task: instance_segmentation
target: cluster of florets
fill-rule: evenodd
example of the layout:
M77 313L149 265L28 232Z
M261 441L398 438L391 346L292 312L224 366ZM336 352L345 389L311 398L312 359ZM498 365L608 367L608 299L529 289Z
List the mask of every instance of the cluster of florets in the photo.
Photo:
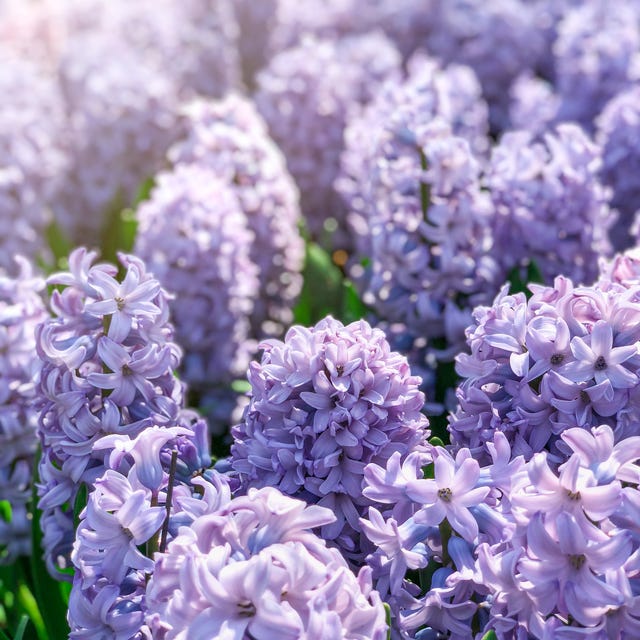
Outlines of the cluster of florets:
M61 135L65 121L61 95L54 82L33 64L25 60L18 60L3 49L0 53L0 93L4 95L0 123L0 227L4 230L0 236L0 269L12 272L15 268L14 254L20 254L33 258L40 257L48 250L44 241L44 231L51 218L47 205L54 195L61 175L66 169L66 156L62 146Z
M564 121L569 120L578 122L588 130L592 129L594 119L608 101L620 91L627 87L637 73L637 55L640 48L640 32L637 26L639 15L638 8L633 2L621 3L617 11L611 11L609 3L604 0L594 0L569 9L558 25L558 36L554 44L555 70L555 83L561 102L558 113L558 120Z
M142 261L132 256L120 255L125 277L117 280L117 268L107 264L93 264L97 254L79 248L69 256L69 271L52 275L47 283L61 288L53 291L50 302L53 317L37 326L36 345L42 366L37 399L40 406L39 433L42 445L39 492L46 561L52 574L65 565L73 539L73 513L77 495L82 483L88 487L104 472L103 456L93 450L95 442L104 435L114 433L134 437L149 425L174 426L182 403L182 385L173 374L180 361L180 348L172 341L173 329L169 321L167 296L157 280L147 272Z
M277 486L284 493L330 508L337 516L336 521L321 528L322 537L336 542L347 556L361 560L365 551L360 545L358 518L372 502L362 496L363 471L366 464L375 461L382 465L395 450L404 453L421 447L427 434L427 419L420 413L425 399L419 389L420 379L412 375L405 357L391 350L382 330L372 328L363 320L346 326L329 316L310 329L294 325L287 333L284 341L270 340L260 345L264 350L261 362L252 362L248 374L251 390L243 421L232 429L231 464L243 487Z
M154 570L154 552L165 551L167 543L175 536L179 527L187 525L203 513L216 509L230 500L230 491L225 478L208 469L210 462L206 423L185 411L172 427L148 427L135 437L117 434L104 436L93 444L93 452L104 455L103 475L95 480L85 508L80 514L71 559L75 568L68 615L72 638L98 637L114 637L130 639L149 637L149 629L145 622L147 583Z
M520 0L500 0L487 3L480 0L436 0L430 10L431 28L425 42L426 49L446 63L455 62L468 65L474 70L480 81L484 97L490 105L492 127L497 130L503 130L507 124L508 90L516 76L536 63L543 48L543 42L536 28L533 8Z
M20 258L18 262L20 273L14 278L0 272L0 494L11 512L0 515L0 564L14 561L17 556L30 554L30 533L31 525L28 515L28 505L31 499L31 490L33 458L38 442L36 433L37 415L34 405L35 385L40 363L35 352L35 327L48 316L40 294L44 286L44 281L34 275L30 266L26 260Z
M523 293L509 294L506 287L498 296L491 307L480 307L474 311L475 323L466 330L470 353L457 356L457 371L463 379L457 391L459 407L450 418L449 429L453 443L471 447L478 459L486 459L485 445L498 430L506 435L516 454L529 458L535 453L546 449L558 456L557 443L559 435L569 427L587 427L610 424L618 440L636 432L639 419L637 404L640 365L639 282L636 275L621 282L618 275L608 275L593 287L575 287L570 280L559 276L552 287L529 285L534 295L528 300ZM629 263L618 264L613 273L627 273Z
M251 317L254 334L275 333L265 323L274 322L280 326L290 324L292 318L291 309L302 286L301 270L304 258L304 245L297 228L300 220L299 194L294 182L287 170L284 158L268 134L266 124L250 101L236 94L231 94L221 101L197 101L186 107L186 134L183 140L170 150L169 157L173 163L192 164L209 171L235 193L240 207L254 236L247 246L252 262L258 267L259 291Z
M364 494L388 506L380 511L371 507L368 519L361 520L364 531L379 548L369 559L378 589L391 606L395 627L403 634L449 632L463 638L493 630L500 640L515 638L582 637L582 633L599 639L634 637L640 629L637 601L637 558L640 541L638 522L640 438L632 436L615 445L612 429L605 425L587 430L575 427L562 433L562 462L545 452L536 453L528 462L513 456L505 436L498 431L488 447L491 457L481 466L466 447L454 454L436 446L427 454L394 455L385 467L370 465L366 468ZM408 569L432 576L428 587L422 590L409 579Z
M131 47L118 46L116 57L111 56L114 46L112 35L89 32L85 36L78 35L68 44L60 69L62 86L71 116L69 128L70 166L63 189L54 203L55 216L68 237L77 242L97 243L108 224L110 215L133 203L142 182L163 166L166 151L178 134L177 113L178 98L174 84Z
M257 106L267 122L271 133L284 152L288 166L300 189L302 210L312 236L329 247L348 247L349 243L345 228L345 208L334 187L340 164L340 155L343 148L343 132L349 114L368 100L385 79L399 74L400 57L393 45L381 32L335 40L306 38L297 46L277 54L257 77L258 89L255 96ZM330 234L339 229L337 236L332 239ZM328 217L333 219L333 226L327 222Z
M640 188L637 179L640 168L640 89L637 85L622 91L606 105L596 120L596 138L602 149L602 164L600 175L603 182L613 189L611 204L619 213L619 217L611 231L611 242L620 251L633 243L629 230L635 215L640 208Z
M308 530L329 525L336 518L329 509L308 505L282 494L275 488L251 489L247 496L238 497L196 518L190 527L181 528L164 553L156 554L155 568L147 589L148 621L155 637L167 640L185 640L189 638L216 637L240 640L251 637L266 640L309 638L320 640L384 640L387 636L385 613L378 594L372 590L370 571L364 567L356 578L336 549L327 548L326 543Z
M358 255L369 263L363 277L357 279L365 300L383 320L404 323L412 336L445 339L452 350L463 341L463 331L472 308L492 298L504 278L492 254L491 218L493 214L488 195L480 189L480 167L467 140L454 134L467 134L476 141L481 118L466 120L462 114L466 103L458 93L451 96L448 72L442 72L441 81L433 81L428 73L416 75L406 89L407 100L399 100L388 92L372 103L362 119L351 124L346 133L347 149L343 158L342 190L353 206L350 217L357 243ZM433 64L430 69L437 79L440 72Z
M597 276L597 258L610 253L608 230L615 217L608 205L609 195L597 178L601 162L600 150L577 125L567 124L558 125L555 133L547 132L541 141L536 141L529 131L508 132L493 150L490 163L485 173L484 182L490 193L495 214L492 219L496 257L507 271L525 261L533 261L538 267L546 283L551 283L556 275L563 274L579 283L591 284Z
M214 174L204 165L178 165L174 171L160 174L150 197L138 210L139 225L134 252L143 259L167 291L175 296L169 303L177 341L184 350L180 373L190 389L200 395L211 393L219 386L227 387L236 378L243 375L257 345L252 341L250 320L259 291L258 269L251 259L250 254L254 239L238 198L228 182Z

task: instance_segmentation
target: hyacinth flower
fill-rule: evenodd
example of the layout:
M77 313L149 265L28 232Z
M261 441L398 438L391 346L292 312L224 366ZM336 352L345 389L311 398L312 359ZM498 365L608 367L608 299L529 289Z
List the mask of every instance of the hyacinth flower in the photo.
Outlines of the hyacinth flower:
M391 350L383 332L362 320L346 326L329 316L310 329L295 325L287 332L284 341L264 341L261 361L252 363L247 376L251 385L250 398L241 423L232 428L231 465L243 488L274 486L284 493L331 509L336 515L336 520L321 527L322 537L333 542L357 564L364 556L358 519L374 503L362 495L363 468L370 462L384 463L395 452L405 453L422 447L428 434L426 418L420 413L425 398L418 388L420 380L412 375L405 357Z
M610 234L612 243L617 250L621 251L634 244L633 232L630 228L638 209L639 189L635 178L640 161L636 142L640 133L640 115L638 111L638 102L640 87L636 83L622 90L606 104L596 119L596 139L602 148L602 165L600 171L601 181L612 189L611 205L619 212L619 216L611 230Z
M180 374L207 413L215 431L226 431L235 396L228 389L233 380L243 375L256 348L256 343L251 337L251 320L259 294L259 272L251 257L254 237L240 203L227 181L219 177L204 164L177 165L173 171L159 174L150 198L138 210L139 225L134 252L145 261L166 290L174 294L169 304L178 342L184 350ZM126 349L116 344L106 344L102 350L117 364L125 360L132 373L154 353L140 352L140 363L134 363ZM117 374L97 374L93 375L93 384L117 384ZM128 375L129 388L132 392L136 376Z
M83 483L88 489L104 471L104 456L92 449L97 440L108 434L135 436L149 426L175 427L182 405L183 386L173 374L180 361L181 351L172 340L173 328L168 319L168 296L138 258L120 254L120 261L125 274L121 282L117 279L117 267L107 264L94 264L96 254L79 247L69 257L69 271L51 275L47 282L57 287L51 295L50 306L53 316L40 324L36 331L36 346L42 367L37 393L39 409L39 432L42 448L40 464L39 506L42 510L43 543L48 569L54 575L67 565L74 534L72 517L79 489Z
M364 157L371 159L371 174L358 174L356 184L361 215L353 212L351 223L361 232L360 255L370 262L361 278L355 278L364 298L381 320L403 324L409 336L426 338L431 347L438 344L441 358L451 358L463 342L464 331L473 307L496 294L504 275L492 251L492 211L487 194L480 189L480 166L465 138L454 135L448 123L422 110L419 98L429 101L428 94L415 97L407 106L400 102L397 110L373 124L368 145L377 149ZM350 147L351 154L361 147Z
M494 432L501 431L506 435L515 452L529 458L535 453L547 449L562 460L565 456L555 445L561 432L570 427L587 428L605 423L612 428L617 441L635 433L638 416L636 405L640 380L637 374L640 363L637 298L640 292L638 280L627 276L628 263L621 256L612 270L619 275L604 276L592 287L575 287L569 279L558 277L552 287L530 285L533 295L528 301L522 292L510 296L505 288L490 307L480 307L474 311L475 323L468 328L467 337L470 353L457 356L457 370L462 379L457 391L459 406L449 419L449 429L452 441L461 446L469 446L480 459L488 457L485 443L492 441Z
M401 57L393 44L382 33L375 32L339 39L303 38L299 44L276 54L258 75L255 104L268 124L270 133L284 152L288 168L300 189L302 210L310 235L329 249L352 249L352 241L346 227L347 208L333 186L340 169L340 155L343 149L343 133L350 114L369 101L386 80L400 76Z
M615 217L609 206L610 192L600 183L598 173L602 162L600 150L579 127L573 124L563 124L536 141L531 132L508 132L493 150L490 164L485 172L484 183L489 191L495 212L493 218L495 255L507 272L525 261L533 261L538 267L545 283L550 284L557 275L565 275L577 283L590 284L597 278L597 259L612 252L607 235Z
M183 527L163 552L156 555L155 567L146 592L147 620L155 638L178 640L218 637L239 640L258 638L265 640L309 638L320 640L384 640L387 636L385 613L377 593L372 590L370 571L364 567L356 577L336 549L328 548L326 542L308 530L328 525L335 517L329 509L311 505L284 495L271 486L235 498L195 519L189 528Z
M36 385L40 362L35 353L35 327L49 317L41 296L45 281L36 274L27 259L20 258L15 260L20 273L14 278L0 271L0 495L3 512L0 518L0 565L13 562L18 555L28 555L31 549L30 534L31 527L28 510L31 499L32 471L38 440L36 431L38 414L35 407Z
M0 269L12 275L18 275L13 255L20 254L32 259L50 257L45 241L45 229L52 219L48 206L60 187L60 177L67 169L67 158L65 146L61 141L66 122L62 95L55 81L33 62L10 52L3 33L0 49L0 92L5 95L0 122L0 227L4 230L0 237Z
M580 633L599 638L633 638L639 627L640 604L634 590L637 586L637 558L640 541L638 525L640 437L632 437L615 444L612 429L605 425L591 429L570 428L561 435L566 456L561 465L545 451L537 454L528 462L512 454L505 435L496 433L491 460L479 465L464 447L455 456L437 446L428 455L435 463L419 466L413 454L388 462L386 469L370 464L365 471L365 492L386 505L379 510L373 509L362 523L364 530L379 546L367 560L374 572L374 583L391 608L396 638L420 638L448 631L461 638L481 637L492 629L500 640L516 638L580 637ZM430 581L418 586L417 574Z
M226 478L209 469L210 463L205 423L185 414L175 427L148 427L135 437L118 434L106 435L94 443L93 451L104 456L104 474L95 481L85 509L80 514L71 559L75 570L68 615L71 631L70 638L90 638L98 634L109 638L136 639L149 636L149 630L145 622L147 584L155 568L153 553L164 550L180 526L188 525L204 511L220 507L231 498Z
M174 165L185 164L208 170L233 193L254 237L246 241L251 261L258 269L258 295L253 295L254 307L249 315L254 336L260 338L265 334L277 334L292 321L291 309L300 291L302 284L301 272L304 256L304 245L297 228L301 217L298 190L288 170L282 153L269 136L266 124L252 103L238 94L232 93L217 101L194 100L184 108L185 133L179 142L170 149L169 158ZM142 217L153 217L154 206L148 205L143 210ZM200 190L192 184L190 191L195 199ZM241 279L250 279L246 272ZM244 237L239 235L237 245Z

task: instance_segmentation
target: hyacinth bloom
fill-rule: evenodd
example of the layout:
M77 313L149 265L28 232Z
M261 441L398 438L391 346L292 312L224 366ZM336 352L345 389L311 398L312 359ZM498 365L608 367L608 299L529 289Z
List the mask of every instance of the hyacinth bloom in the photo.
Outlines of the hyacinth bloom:
M345 207L333 186L340 167L340 157L343 147L343 133L349 114L371 99L376 89L387 79L399 75L400 57L392 43L380 32L336 40L307 37L296 46L278 53L257 76L256 106L267 122L272 136L284 151L288 167L300 190L302 211L312 237L332 248L351 248L351 241L346 232ZM327 238L336 227L338 231L334 238ZM334 219L333 227L325 224L328 218Z
M594 119L609 100L635 80L635 60L640 43L640 34L637 29L638 7L634 2L622 3L618 11L612 12L608 3L603 0L594 0L587 3L578 3L567 11L557 27L558 35L553 47L555 72L555 82L561 101L558 116L559 121L576 121L588 130L592 130Z
M599 149L578 126L570 124L558 125L554 133L546 133L542 141L536 141L532 133L523 131L507 133L493 150L490 164L485 173L484 182L489 191L496 214L493 218L495 255L507 271L527 260L531 260L538 266L546 283L551 283L555 276L562 274L579 283L591 284L597 276L597 258L610 252L607 234L614 217L608 205L608 193L598 180L601 159Z
M0 270L16 275L15 253L32 258L50 258L44 240L44 232L51 219L48 206L57 192L61 176L66 170L68 160L62 138L65 125L65 114L61 93L53 78L48 77L36 64L9 51L3 36L0 51L0 91L5 96L0 121L0 227L4 230L0 237Z
M347 326L329 316L310 329L294 325L282 341L266 340L261 361L252 363L248 376L251 385L250 400L241 423L232 428L231 464L244 487L276 486L284 493L332 508L338 519L322 528L322 537L334 540L355 557L360 557L358 517L373 503L362 496L363 469L367 463L377 461L382 464L397 451L403 454L422 446L427 433L427 420L420 412L425 398L418 389L419 379L411 375L406 358L391 351L382 331L371 328L363 319Z
M377 483L385 470L368 465L364 492L374 491L379 500L387 504L383 510L370 509L368 519L362 519L363 530L378 546L369 559L378 588L391 607L393 627L397 637L431 637L451 630L459 637L475 637L471 630L494 631L501 640L523 637L541 640L551 637L633 637L639 623L637 597L631 594L637 580L637 556L640 540L637 518L640 513L639 473L640 438L634 436L614 445L612 428L603 425L590 429L574 428L563 431L561 438L566 461L560 464L546 452L536 454L529 462L513 456L506 438L498 433L491 448L493 459L479 465L465 448L459 449L455 459L444 448L434 447L430 455L436 464L422 468L408 460L388 460L386 472L388 497ZM468 502L467 516L473 523L474 538L457 536L465 528L429 526L446 514L435 501L440 493L451 513L456 493L472 487L477 496ZM421 594L407 569L419 569L428 565L434 569L429 588ZM401 516L394 495L398 490L406 494ZM434 478L424 478L424 470L432 470Z
M207 167L195 165L178 165L172 172L160 174L150 199L139 208L138 216L140 221L135 250L147 263L164 287L174 295L169 303L178 339L185 352L181 368L183 378L195 392L203 395L229 383L245 370L256 345L250 338L250 320L259 291L258 270L250 256L254 238L240 204L230 187ZM124 365L135 374L136 368L125 350L103 338L102 347L114 361L111 374L93 373L93 384L114 384L111 380ZM138 365L146 368L147 355L142 351ZM136 385L136 377L127 373L129 387ZM150 363L155 367L158 361L152 357Z
M68 557L73 536L72 509L80 482L89 486L104 472L104 455L92 449L99 438L110 433L134 436L150 425L174 426L179 417L182 400L182 386L172 373L179 363L180 349L171 341L173 328L167 320L168 306L167 294L147 271L143 262L132 256L121 255L120 260L125 273L122 283L117 282L115 266L94 263L96 255L80 247L69 256L70 271L52 275L47 281L60 287L53 291L50 304L54 317L39 324L36 333L36 346L43 365L38 387L39 431L42 447L40 470L39 505L43 512L44 545L49 570L55 575L57 567Z
M613 428L617 441L635 433L639 359L636 309L626 301L637 297L638 283L627 275L628 268L621 258L611 270L621 275L605 276L592 287L574 287L569 279L557 278L553 287L532 286L533 295L528 302L523 294L508 295L505 289L496 299L493 306L475 309L475 323L466 332L471 353L458 356L457 369L463 380L457 391L460 406L450 417L449 428L453 442L468 445L480 455L485 443L491 441L496 430L505 433L517 453L529 458L536 452L548 449L564 457L553 445L562 431L573 426L589 427L607 423ZM625 280L626 284L616 283L616 278Z
M269 322L279 326L291 324L291 308L301 289L302 281L300 273L304 256L304 244L297 230L301 216L298 190L287 168L283 155L269 136L266 124L251 101L235 93L230 93L223 99L215 101L195 100L184 107L185 135L168 153L172 163L193 165L202 170L207 169L234 194L253 234L248 243L251 260L258 268L259 288L250 317L254 334L262 336L264 332L274 333L273 327L269 332ZM194 195L200 191L193 185ZM248 274L244 274L243 280L249 279Z
M388 632L379 595L371 589L370 572L364 568L356 578L336 549L327 548L326 543L306 529L325 525L335 519L329 510L316 506L308 506L269 487L258 490L252 489L247 496L235 498L220 508L196 518L189 528L183 528L169 544L165 553L157 554L154 572L147 589L147 620L155 637L171 640L202 639L216 637L240 640L251 637L267 640L309 638L324 640L343 638L350 640L384 640Z
M34 334L36 326L48 317L41 295L45 282L35 274L27 259L21 258L16 260L19 271L17 276L11 277L0 270L0 496L11 506L11 517L0 519L0 564L11 562L18 556L30 554L30 527L27 506L31 498L31 471L38 442L36 431L37 423L37 413L34 402L40 362L35 353L35 341Z
M105 436L95 443L94 451L104 454L106 472L95 481L85 509L81 513L71 557L75 570L68 617L71 628L71 638L87 638L100 633L104 637L127 638L148 637L149 630L145 623L147 582L154 569L153 550L163 551L179 526L187 525L204 511L228 502L230 493L227 480L209 469L210 461L207 443L200 438L198 423L193 424L190 417L181 414L180 427L149 427L133 438L127 435L113 434ZM186 468L186 479L176 472L179 464Z
M640 134L640 120L639 105L640 88L635 84L622 90L606 104L596 119L596 139L602 148L602 165L600 173L602 181L613 189L611 204L619 212L619 216L611 231L611 242L617 250L622 250L634 244L630 231L631 224L638 209L638 198L640 194L636 178L640 160L637 141Z
M357 234L360 257L371 261L367 271L357 282L363 291L363 298L383 320L403 323L409 335L445 341L450 356L463 341L463 332L472 308L495 294L503 275L497 261L492 256L491 209L487 194L481 191L479 179L480 166L466 139L453 134L448 124L422 108L421 101L428 105L431 86L423 87L425 95L418 92L420 84L416 83L414 100L408 104L399 101L397 110L380 120L361 120L360 127L368 121L367 138L351 139L347 131L348 154L344 162L353 163L359 142L371 147L365 155L364 167L372 169L369 175L358 169L350 182L355 208L350 219ZM444 98L442 89L430 97L435 102ZM447 86L447 72L443 72L442 85ZM374 101L369 116L374 116L377 105ZM454 110L448 117L458 117Z

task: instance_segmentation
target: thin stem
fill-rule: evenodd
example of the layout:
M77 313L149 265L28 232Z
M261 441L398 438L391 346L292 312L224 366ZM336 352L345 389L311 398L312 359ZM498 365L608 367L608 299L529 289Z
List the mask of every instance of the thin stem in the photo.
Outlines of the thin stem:
M162 529L159 552L164 553L166 549L167 541L173 489L173 484L176 472L178 452L174 449L172 452L170 466L166 502L165 506L166 510L166 514Z

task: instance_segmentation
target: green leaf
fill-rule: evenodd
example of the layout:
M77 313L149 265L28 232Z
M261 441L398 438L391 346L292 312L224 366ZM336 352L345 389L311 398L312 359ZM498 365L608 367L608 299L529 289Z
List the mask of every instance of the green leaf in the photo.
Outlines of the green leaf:
M309 241L306 246L306 252L305 265L303 271L304 282L298 304L294 308L294 321L305 326L311 326L328 315L339 316L342 309L343 275L339 268L333 263L329 254L318 245Z
M367 307L360 298L352 282L348 280L343 280L342 300L341 319L344 323L348 323L356 321L365 317L369 311Z
M482 640L498 640L496 634L494 630L489 630L482 638Z
M81 511L86 507L88 499L88 491L86 483L81 482L79 486L78 491L76 495L74 503L73 516L74 530L77 530L79 524Z
M383 603L383 604L385 611L385 621L388 627L387 638L387 640L391 640L391 611L390 606L387 602Z
M21 618L17 628L13 635L13 640L23 640L24 635L29 619L27 615L23 615Z
M55 220L53 220L44 231L45 235L46 243L53 255L54 261L52 265L42 264L40 265L46 273L60 269L66 268L66 260L72 249L71 243Z
M156 184L155 177L149 177L140 184L133 203L132 208L135 209L143 202L149 200L152 192Z
M251 385L248 380L244 379L238 379L231 382L231 387L233 391L239 394L244 394L248 393L251 389Z
M507 276L507 280L510 284L510 293L513 294L521 292L525 294L530 299L531 293L528 287L529 283L543 283L544 279L540 270L535 261L531 260L524 264L514 266L509 272Z
M0 500L0 518L6 522L11 522L12 518L12 510L11 503L6 500Z

